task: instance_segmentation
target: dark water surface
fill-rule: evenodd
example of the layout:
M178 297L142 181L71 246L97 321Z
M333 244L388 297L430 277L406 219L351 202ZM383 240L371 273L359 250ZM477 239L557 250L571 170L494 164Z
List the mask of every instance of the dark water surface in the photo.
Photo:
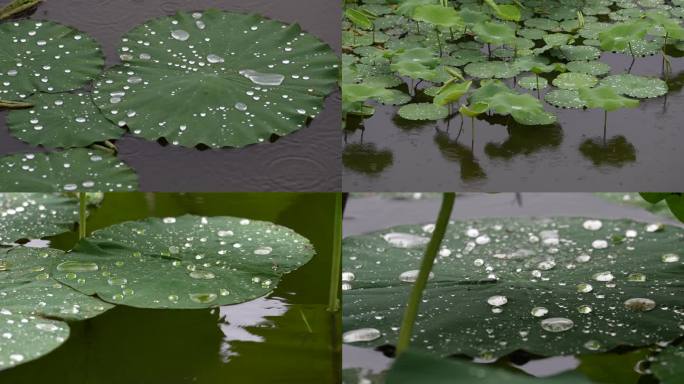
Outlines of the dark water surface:
M556 108L544 103L546 110L557 114L559 124L552 126L529 126L515 125L510 118L495 117L476 120L474 145L468 118L460 135L461 117L457 115L447 122L415 122L404 120L396 115L397 107L377 105L375 116L363 121L364 130L348 128L345 136L343 190L362 191L412 191L418 189L426 191L576 191L583 192L603 190L617 191L652 190L684 190L684 156L680 147L684 144L684 91L684 58L671 58L672 66L667 97L643 100L638 108L608 113L608 128L604 144L603 129L604 115L602 110L567 110ZM662 55L636 59L631 74L660 77ZM626 72L632 60L623 55L604 53L601 60L611 65L614 74ZM517 87L517 91L536 93Z
M619 219L626 218L644 222L658 222L679 226L683 225L670 218L653 214L640 207L612 202L588 193L522 193L519 201L514 193L494 194L465 194L456 196L452 217L456 221L492 217L542 217L575 216L608 219ZM389 198L385 195L350 198L346 207L343 225L344 237L376 231L398 225L434 223L442 200L434 194L417 200ZM645 357L644 349L621 354L609 353L577 357L571 356L557 356L531 361L518 368L533 375L546 376L577 368L596 382L636 384L640 377L633 369L636 362ZM362 379L380 374L391 366L393 360L374 350L350 345L343 345L343 367L347 372L344 384L364 383Z
M0 383L17 384L51 383L68 384L169 384L195 383L200 384L233 383L262 384L295 383L314 384L339 382L340 368L339 319L327 311L332 245L332 213L335 203L333 194L210 194L192 195L117 193L106 195L103 205L92 214L89 220L89 230L128 220L136 220L150 216L175 216L187 213L207 216L230 215L270 221L289 227L311 240L317 252L313 260L293 273L286 275L272 294L246 303L207 310L148 310L119 306L91 320L70 323L72 336L61 347L37 360L0 372ZM77 237L77 233L73 232L51 238L51 247L70 249ZM307 215L299 214L304 209L309 210Z
M264 143L239 149L224 149L199 151L195 149L161 145L128 134L118 141L119 157L135 170L140 177L140 188L144 191L210 192L221 191L339 191L341 186L340 143L340 93L334 92L326 101L324 110L310 125L273 143ZM304 30L323 40L339 53L341 38L340 24L341 6L338 0L193 0L49 0L42 3L31 17L35 19L47 19L69 25L88 33L102 45L108 66L119 63L117 51L121 36L134 27L152 18L174 14L180 10L197 10L212 8L249 13L257 13L279 21L300 24ZM11 136L5 124L6 112L0 112L0 155L33 151L32 147ZM1 0L3 5L9 1Z

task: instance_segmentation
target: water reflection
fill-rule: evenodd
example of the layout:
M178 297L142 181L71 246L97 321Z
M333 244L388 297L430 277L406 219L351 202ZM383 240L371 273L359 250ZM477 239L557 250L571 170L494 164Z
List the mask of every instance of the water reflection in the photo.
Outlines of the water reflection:
M387 149L378 149L375 143L364 143L352 143L346 145L342 155L342 160L345 167L354 171L370 175L377 175L385 169L393 164L393 153Z
M460 163L460 173L462 181L474 181L486 179L487 175L475 157L471 147L459 143L460 131L454 140L451 139L448 132L437 130L435 135L434 140L443 156L448 160Z
M563 138L563 130L559 124L543 126L527 126L516 123L514 120L507 117L496 115L491 116L486 116L485 120L491 124L505 125L508 133L508 138L503 142L499 144L495 143L489 143L485 145L484 152L491 158L496 158L509 160L518 155L529 155L544 150L549 150L558 148L562 144Z
M595 166L606 166L621 167L628 163L632 163L636 161L636 148L623 136L615 136L608 140L604 137L602 138L598 137L585 140L580 146L579 150L585 158L590 159Z

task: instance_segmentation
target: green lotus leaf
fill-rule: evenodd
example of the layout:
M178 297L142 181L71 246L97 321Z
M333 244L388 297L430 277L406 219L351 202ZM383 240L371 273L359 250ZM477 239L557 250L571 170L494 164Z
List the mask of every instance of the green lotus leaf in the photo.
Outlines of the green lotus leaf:
M343 46L348 47L354 47L369 46L374 44L373 34L369 33L363 33L359 31L342 31L342 42Z
M549 72L556 70L556 66L553 64L547 66L549 60L542 56L524 56L516 58L514 62L514 66L522 71L529 71L536 67L543 68L548 68Z
M497 95L503 93L513 93L513 91L508 87L500 80L484 80L480 82L480 87L474 90L471 94L469 101L473 104L479 102L488 102L488 100Z
M366 84L362 83L360 84L343 84L342 87L343 100L346 102L354 102L370 100L371 99L378 100L383 97L390 97L389 90L379 87L375 84Z
M187 215L176 218L151 218L140 221L122 223L93 232L92 237L80 241L63 263L57 265L52 271L56 279L87 295L95 295L111 303L142 308L205 308L239 303L255 299L272 292L282 277L308 262L315 253L310 241L287 228L271 223L231 217L202 217Z
M33 104L35 108L10 111L7 118L7 124L12 135L33 145L59 148L84 147L96 142L100 142L111 139L116 139L123 135L124 130L106 119L94 105L89 94L83 93L68 93L56 94L38 93L25 100Z
M538 29L530 28L526 28L518 30L518 35L529 39L536 40L541 40L546 34L546 32L542 30Z
M668 87L666 82L657 78L652 78L629 74L621 74L609 76L601 80L601 85L607 86L613 89L618 93L637 98L652 98L664 95L668 92Z
M561 55L566 59L570 61L589 60L594 60L598 59L601 55L600 51L597 47L583 45L581 46L566 45L559 47Z
M512 43L516 40L515 32L512 28L505 24L494 22L486 21L484 22L473 25L472 30L477 36L479 40L489 44L502 45Z
M416 8L420 6L433 4L433 5L439 2L436 0L403 0L398 6L395 12L400 15L408 17L412 16Z
M526 27L530 28L534 28L547 31L557 31L561 28L558 22L553 20L542 18L532 18L531 19L527 19L524 23Z
M412 17L415 20L428 23L437 26L447 28L455 28L464 24L455 8L439 5L427 4L429 5L421 5L415 8Z
M507 370L486 365L446 358L439 358L418 349L409 349L399 356L387 374L386 384L411 384L415 383L434 384L467 384L476 382L482 384L533 384L537 383L552 384L587 384L592 383L580 374L572 372L545 378L538 378L519 373L514 373Z
M639 105L639 101L637 100L627 98L620 95L611 87L601 85L598 87L581 89L578 91L581 99L586 103L587 107L592 108L599 108L611 112L623 108L635 108Z
M573 61L566 64L566 67L568 71L572 72L590 74L588 75L601 76L610 73L610 65L600 61Z
M394 63L404 62L408 62L421 64L431 69L436 68L440 63L439 59L434 51L430 49L421 47L417 47L408 49L407 49L400 53L395 56Z
M377 97L377 100L381 103L387 105L403 105L408 103L412 100L411 96L399 90L393 90L388 90L387 89L388 93L381 96Z
M553 85L561 89L572 90L577 90L581 88L590 88L594 86L598 83L598 79L595 76L582 73L569 72L558 75L553 81Z
M544 89L548 87L548 82L545 78L541 77L533 76L526 76L528 77L523 77L518 80L518 85L526 89L531 90Z
M398 76L392 75L372 75L363 78L363 83L383 88L392 88L403 84L403 81Z
M457 102L462 96L466 94L472 85L472 81L465 82L457 83L453 82L441 88L440 92L436 95L433 101L434 104L442 106Z
M655 361L651 364L650 368L654 375L654 376L658 378L660 384L675 384L681 381L684 374L684 346L669 346L657 355Z
M650 26L648 22L641 20L634 21L616 24L609 28L599 33L599 39L601 43L601 48L606 51L621 51L629 48L629 45L636 41L643 40Z
M579 31L580 36L586 39L598 39L600 33L612 27L615 24L604 22L592 22L590 23L586 23L584 27Z
M544 42L549 46L554 47L566 45L572 40L572 36L568 34L560 33L554 33L552 34L548 34L543 37Z
M516 218L453 222L449 226L423 296L411 344L441 356L460 354L491 359L519 350L542 356L600 353L619 346L641 346L674 339L682 335L680 312L682 308L681 296L684 292L681 276L684 261L680 258L683 229L669 226L658 232L646 231L646 224L627 220L601 220L577 218L530 219ZM431 226L407 225L344 239L343 269L347 280L343 321L346 342L368 347L395 343L407 300L428 239ZM352 338L350 332L366 328L376 329L375 337Z
M433 104L434 103L415 103L402 106L398 111L399 116L407 120L438 120L448 117L449 111L447 107Z
M672 19L656 11L650 11L646 12L646 16L650 19L655 23L663 28L668 37L676 40L680 40L684 39L684 29L681 25L679 20Z
M486 62L469 63L464 69L465 73L473 77L486 79L491 78L511 78L518 75L521 71L518 67L508 62L498 61L490 61Z
M46 194L26 193L0 193L0 244L12 243L22 239L37 239L70 231L78 220L78 201L72 197Z
M584 108L587 106L585 101L581 98L579 92L575 90L557 89L559 90L553 90L547 93L544 97L545 101L550 104L556 107L563 108L572 108L577 109Z
M406 76L414 79L437 80L438 74L434 69L430 68L425 65L418 62L404 61L400 61L395 63L391 64L391 69L396 72L402 76Z
M480 102L488 103L490 110L496 113L504 115L510 115L519 123L525 125L544 125L556 123L556 116L545 111L541 102L533 96L526 94L518 94L514 92L499 80L483 81L480 88L471 93L470 101L472 104Z
M61 92L81 88L98 75L104 66L104 59L99 44L87 35L72 28L50 21L20 20L0 24L0 85L0 99L9 100L21 100L36 92Z
M175 145L190 147L201 144L211 147L241 147L267 140L272 134L285 135L301 128L321 111L324 97L334 89L339 76L338 59L329 46L310 34L303 33L298 25L288 25L258 16L207 9L201 13L179 13L174 16L150 20L124 35L119 51L124 64L109 70L96 83L92 99L111 121L125 123L135 135L151 140L162 138Z
M471 105L461 105L458 112L465 116L473 118L478 116L483 113L489 110L489 104L484 102L478 102Z
M482 62L487 60L487 56L479 50L471 49L457 49L448 56L442 58L442 61L445 65L460 66L475 62Z
M509 21L513 21L517 22L521 20L522 15L519 7L515 5L509 4L499 4L496 12L496 16L503 20Z
M112 191L134 191L138 189L137 176L133 170L110 154L104 151L77 148L51 153L29 153L17 154L0 157L0 190L7 192L14 192L31 191L35 192Z
M489 16L480 10L464 7L459 8L459 14L461 18L466 25L471 25L489 20L490 18Z
M654 55L658 53L662 50L664 41L663 39L659 39L655 40L638 40L631 43L631 45L624 49L616 51L619 53L631 55L637 57L643 57L650 56Z
M351 21L355 25L361 28L366 29L373 29L373 23L369 17L363 12L359 10L351 8L347 8L344 13L345 17Z
M0 340L0 371L38 358L50 352L62 344L69 337L69 326L64 320L82 320L94 317L113 307L97 299L80 293L53 280L50 274L51 267L62 259L64 255L62 251L44 248L43 249L18 247L8 250L0 250L0 295L3 299L0 305L0 333L4 336Z

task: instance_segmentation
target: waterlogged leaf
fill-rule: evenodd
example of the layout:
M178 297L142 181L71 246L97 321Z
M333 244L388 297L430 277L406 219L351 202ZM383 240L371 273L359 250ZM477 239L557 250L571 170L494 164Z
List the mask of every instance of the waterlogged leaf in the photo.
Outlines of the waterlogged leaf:
M52 249L20 248L1 251L0 256L0 296L2 300L0 307L0 370L33 360L50 352L63 343L69 337L69 325L62 320L82 320L94 317L113 307L97 299L80 293L53 280L50 275L50 270L65 254L61 251Z
M526 89L531 90L544 89L548 87L548 82L545 78L541 77L533 76L527 76L519 79L518 81L518 85Z
M441 90L433 100L434 104L442 106L456 102L464 95L468 92L473 81L466 81L468 82L457 83L453 83L449 84L441 89Z
M387 375L386 384L411 384L415 383L436 384L469 384L475 382L485 384L532 384L536 383L555 384L588 384L592 382L577 373L568 373L547 378L535 378L521 373L517 374L510 371L485 365L448 358L438 358L433 355L423 352L417 349L409 349L401 354L396 360Z
M616 91L618 93L637 98L655 98L666 94L668 90L668 87L666 82L658 78L652 78L629 74L621 74L609 76L601 80L601 85L609 87Z
M489 61L485 62L469 63L464 69L465 73L473 77L486 79L491 78L501 78L499 79L511 78L518 75L521 71L518 67L508 62L498 61Z
M447 107L433 104L434 103L416 103L412 104L408 104L401 107L398 111L399 116L408 120L439 120L448 117L449 111Z
M633 43L644 39L651 24L643 20L636 20L630 22L620 23L616 24L609 28L599 33L599 38L602 49L606 51L621 51L629 48L629 45Z
M96 295L108 302L142 308L205 308L244 302L266 295L275 288L283 276L307 263L315 253L310 241L287 228L271 223L231 217L202 217L186 215L178 218L155 218L119 224L94 232L90 238L81 241L67 256L65 262L56 266L53 271L56 279L88 295Z
M267 140L273 134L283 136L301 128L321 111L324 97L333 90L338 79L338 59L329 46L310 34L304 33L298 25L288 25L258 16L212 10L201 13L179 13L174 16L151 20L124 35L119 51L124 65L108 70L96 84L93 100L111 121L127 125L135 135L151 140L162 138L173 144L189 147L202 144L212 147L241 147Z
M502 45L511 43L516 40L515 31L507 25L500 23L487 21L473 25L472 30L477 36L477 37L481 42L497 45Z
M595 76L582 73L577 73L572 72L560 74L553 81L553 85L561 89L572 90L577 90L581 88L590 88L594 86L598 83L598 79Z
M611 112L623 108L635 108L639 105L639 101L624 97L615 92L613 88L606 86L599 86L599 87L587 89L581 89L578 91L580 97L586 104L590 108L599 108Z
M575 90L568 90L560 89L558 90L553 90L547 93L544 97L545 101L550 104L556 107L563 108L573 108L577 109L584 108L587 106L585 101L581 98L579 92Z
M598 48L591 46L584 45L580 46L567 45L559 47L560 53L564 58L570 61L591 60L596 60L601 56L601 52Z
M661 384L674 384L679 383L684 375L684 346L670 346L666 348L660 353L656 357L655 361L650 366L651 370L655 376L659 379Z
M576 218L518 219L488 219L450 224L423 297L412 343L439 355L463 354L488 358L502 356L519 349L544 356L604 352L620 345L639 346L674 339L682 335L681 296L684 292L681 276L684 261L681 257L681 243L684 233L681 228L640 223L628 220L599 220ZM395 343L406 303L432 227L412 225L394 227L386 230L344 239L343 271L346 281L344 323L345 341L368 347ZM364 328L372 331L357 332Z
M566 64L567 70L571 72L582 73L597 76L601 76L610 73L610 66L604 62L598 61L573 61Z
M26 193L0 193L0 243L12 243L18 240L42 238L70 231L78 220L78 200L72 197L46 194Z
M104 66L103 54L97 42L88 36L72 28L50 21L21 20L14 22L7 22L0 24L0 91L0 99L9 100L20 100L36 92L61 92L80 88L98 75Z
M441 5L420 5L413 10L412 18L415 20L428 23L437 26L447 28L453 28L458 27L463 24L463 23L457 11L452 7L445 7Z
M93 143L118 138L123 135L124 130L107 120L93 104L89 94L81 93L69 93L55 94L39 93L25 100L34 104L34 108L10 111L7 118L7 124L12 135L35 146L40 146L64 148L75 147L84 147Z
M31 191L35 192L112 191L134 191L138 189L137 175L132 169L112 155L104 151L78 148L50 153L27 153L10 155L0 158L0 191L13 192Z

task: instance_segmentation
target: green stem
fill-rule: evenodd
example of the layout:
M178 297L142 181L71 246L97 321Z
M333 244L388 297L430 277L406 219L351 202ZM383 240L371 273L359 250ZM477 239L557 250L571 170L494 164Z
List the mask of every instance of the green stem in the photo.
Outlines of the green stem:
M38 5L42 0L16 0L0 10L0 20L9 18L27 10Z
M534 74L536 75L536 88L537 86L538 99L541 99L540 92L539 76L538 74Z
M443 239L451 214L456 193L448 192L443 194L442 204L437 219L433 233L424 254L417 279L413 286L401 325L399 337L397 345L396 354L398 356L407 349L410 343L412 333L422 296L425 288L439 248Z
M331 278L331 283L328 310L330 312L338 312L340 309L340 300L339 296L341 283L341 274L342 252L341 248L342 232L342 193L336 193L335 198L333 237L332 259Z
M443 55L442 44L441 45L440 33L438 28L435 28L435 31L439 48L439 53L440 57Z
M22 109L29 108L33 107L33 105L29 103L19 102L15 101L3 100L0 99L0 109Z
M92 144L90 147L94 149L96 149L104 151L111 154L115 154L115 150L112 149L108 147L97 144Z
M87 197L85 192L79 192L79 240L86 238L86 228L87 206Z

